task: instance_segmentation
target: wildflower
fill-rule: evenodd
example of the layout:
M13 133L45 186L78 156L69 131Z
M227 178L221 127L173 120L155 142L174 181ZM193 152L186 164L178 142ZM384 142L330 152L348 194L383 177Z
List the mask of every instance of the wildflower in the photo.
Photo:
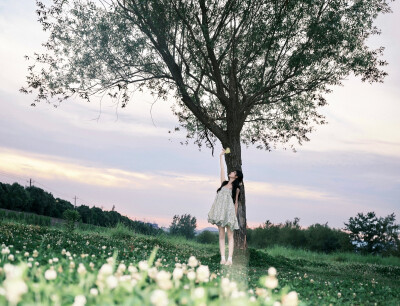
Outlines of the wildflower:
M168 305L168 297L165 291L163 290L157 289L153 291L151 295L150 300L153 305L160 306L164 306Z
M193 271L189 271L187 274L187 278L190 280L194 280L196 277L196 273Z
M10 251L8 247L4 247L6 248L2 248L1 253L2 255L6 255L10 253Z
M75 268L75 264L72 260L69 265L69 266L71 269Z
M51 267L51 268L45 271L45 275L44 275L47 280L52 280L56 279L57 275L57 273L54 269L54 267Z
M182 278L183 276L183 270L180 268L176 267L173 272L173 278L174 280L178 280Z
M312 279L310 279L310 283L314 283L314 280Z
M251 301L249 302L255 302L256 300L257 299L253 296L251 296L249 300Z
M53 258L53 262L57 263L59 260L58 258Z
M94 269L94 265L95 266L93 262L90 262L89 265L92 270Z
M145 260L143 260L139 262L138 267L139 265L139 269L140 271L144 271L148 270L149 266L147 261Z
M83 295L79 295L75 297L74 302L72 306L82 306L86 304L86 300L87 301L85 296Z
M86 270L85 266L81 263L80 262L77 270L78 274L83 275L88 271Z
M33 253L32 257L33 256L34 257L38 257L39 254L37 250L34 250Z
M106 281L107 285L110 289L114 289L118 284L118 280L115 276L111 275L107 277Z
M337 292L339 293L337 294L338 298L341 298L341 292Z
M137 273L138 271L136 267L132 265L131 264L128 268L128 271L131 273Z
M90 290L90 294L94 296L97 296L98 294L98 289L96 288L91 288Z
M111 265L107 264L103 264L99 271L99 274L102 275L108 275L112 274L113 270Z
M196 256L190 256L188 263L189 266L193 268L197 266L198 264L198 260L194 257Z
M109 257L107 260L107 263L111 265L114 263L114 258L113 257Z
M200 282L207 282L209 281L209 277L210 273L208 266L204 265L200 265L197 269L197 280Z
M153 268L148 269L148 274L150 278L154 279L156 276L158 272L157 268L155 267L151 267Z
M102 246L102 249L105 250L106 248L106 246Z
M203 298L205 295L205 289L203 287L200 287L196 288L193 292L194 298L199 299Z
M122 263L120 263L117 269L117 271L122 273L126 271L126 265Z
M294 306L298 305L298 296L297 292L293 291L290 292L282 298L282 305L287 306Z
M276 277L274 276L267 276L265 280L265 286L270 289L275 289L278 285L278 281Z
M277 271L274 267L270 267L268 270L268 275L271 276L275 277L277 273Z
M156 281L159 287L164 290L168 290L172 288L172 283L170 279L171 277L171 273L166 271L162 271L159 271L156 276Z
M29 257L29 252L25 252L24 255L24 257Z
M14 255L12 254L11 253L8 257L9 262L10 261L14 261Z
M23 268L9 264L5 264L4 269L6 276L6 278L3 283L5 295L6 299L12 304L17 304L20 300L23 294L27 293L28 288L25 282L23 281L22 276L23 272Z
M67 254L66 253L66 250L64 248L61 253L63 255Z

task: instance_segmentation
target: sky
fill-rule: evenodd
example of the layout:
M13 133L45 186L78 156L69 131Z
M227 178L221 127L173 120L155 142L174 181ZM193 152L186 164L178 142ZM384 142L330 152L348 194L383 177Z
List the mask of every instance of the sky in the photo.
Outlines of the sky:
M34 1L22 1L0 0L0 182L28 185L31 178L34 185L73 203L76 195L78 205L98 206L110 211L114 205L118 212L133 219L157 223L168 228L174 215L192 214L197 220L197 229L216 226L207 222L207 216L220 183L219 154L222 148L218 143L214 157L205 146L200 152L196 144L180 145L185 138L185 132L167 133L179 124L171 110L174 100L156 100L146 92L135 94L125 109L117 108L109 101L87 103L79 100L68 100L57 108L42 102L35 107L30 106L35 96L21 94L18 89L25 84L28 62L23 58L44 49L41 45L47 37L37 20ZM380 16L375 23L383 33L368 40L370 48L385 47L384 58L390 64L384 68L388 73L384 83L364 83L352 76L343 81L343 86L332 87L333 92L326 97L329 104L320 110L329 124L315 127L315 131L308 135L310 141L296 146L297 153L279 146L271 152L242 145L243 172L246 191L246 213L248 226L254 228L269 220L273 223L281 223L299 217L301 226L306 227L316 223L325 224L335 228L343 228L350 217L371 211L382 217L395 213L400 224L400 57L400 0L391 4L393 13Z

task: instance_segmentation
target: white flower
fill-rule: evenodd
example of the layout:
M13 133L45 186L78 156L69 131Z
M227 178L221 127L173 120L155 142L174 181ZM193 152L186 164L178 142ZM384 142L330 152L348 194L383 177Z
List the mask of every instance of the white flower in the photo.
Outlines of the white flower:
M159 287L164 290L168 290L172 288L172 283L170 279L171 279L171 273L166 271L162 271L159 271L156 276L156 281Z
M30 262L34 261L35 260L31 257L27 260Z
M122 263L120 264L119 265L117 269L117 271L121 272L121 273L125 271L126 271L126 265Z
M187 278L190 280L194 280L196 277L196 273L193 271L189 271L187 274Z
M24 255L24 257L29 257L29 252L25 252Z
M9 262L10 261L14 261L14 255L12 254L11 253L8 257Z
M278 281L276 277L274 276L267 276L265 280L265 286L270 289L275 289L278 285Z
M194 257L196 256L190 256L188 263L189 266L193 268L197 266L198 264L198 260Z
M75 297L74 301L73 306L82 306L86 304L86 300L87 301L85 296L83 295L79 295Z
M98 289L96 288L91 288L90 290L90 294L94 296L97 296L98 294Z
M48 262L49 264L53 264L53 260L51 259L49 259Z
M137 273L138 271L136 267L132 265L131 264L128 268L128 271L131 273Z
M148 269L148 274L150 278L154 279L156 276L158 272L157 268L155 267L150 267L152 268Z
M90 262L89 265L92 270L94 267L95 266L93 262Z
M111 265L107 264L103 264L99 271L99 274L102 275L108 275L112 274L113 270Z
M173 272L173 278L174 280L178 280L182 278L183 276L183 270L181 268L177 267L176 267Z
M270 267L268 270L268 275L271 276L276 276L277 272L277 271L274 267Z
M339 291L337 295L338 295L338 298L341 298L341 293Z
M147 261L145 260L143 260L139 262L138 266L141 271L145 271L148 270L149 266Z
M59 261L59 259L57 258L53 258L53 262L55 262L55 263Z
M107 277L106 281L107 285L110 289L114 289L118 284L118 280L115 276L111 275Z
M168 297L165 291L163 290L157 289L153 291L151 295L150 300L153 305L160 306L164 306L168 305Z
M256 300L257 299L253 296L251 296L249 300L251 301L249 302L255 302Z
M282 305L287 306L294 306L298 305L298 296L297 292L293 291L290 292L282 298Z
M4 264L4 270L6 274L6 278L3 283L5 294L6 299L12 304L17 304L20 300L22 295L28 292L28 288L25 282L22 280L23 268L9 264Z
M71 269L75 268L75 262L71 261L70 262L69 266Z
M102 246L103 251L105 248L106 250L106 246Z
M37 250L34 250L33 253L32 257L33 256L34 257L38 257L39 254Z
M44 275L47 280L52 280L56 279L57 275L57 273L52 266L50 269L45 271L45 275Z
M202 287L197 287L193 292L194 298L199 299L203 298L205 295L205 289Z
M197 280L200 282L208 282L209 280L210 272L208 266L204 265L200 265L197 269Z
M114 258L113 257L109 257L107 260L107 263L111 265L114 263Z
M84 275L87 271L85 267L82 263L80 263L78 268L77 270L78 274L83 275Z
M64 248L61 253L63 255L67 254L66 253L66 250Z
M6 255L10 253L10 251L8 247L4 247L6 248L2 248L1 253L2 255Z

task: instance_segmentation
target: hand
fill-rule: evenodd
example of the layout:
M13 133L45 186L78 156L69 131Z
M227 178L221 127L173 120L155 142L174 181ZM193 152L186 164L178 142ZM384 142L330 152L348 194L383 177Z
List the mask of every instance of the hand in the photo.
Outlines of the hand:
M222 149L222 153L221 151L220 156L224 155L225 153L225 149Z

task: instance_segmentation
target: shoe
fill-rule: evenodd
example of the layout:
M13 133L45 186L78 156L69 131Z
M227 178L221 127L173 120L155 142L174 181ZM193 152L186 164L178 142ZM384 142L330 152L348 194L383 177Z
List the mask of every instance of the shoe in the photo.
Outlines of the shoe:
M230 260L228 259L225 264L225 265L230 266L232 265L232 260Z
M225 265L226 261L225 259L221 259L220 264Z

